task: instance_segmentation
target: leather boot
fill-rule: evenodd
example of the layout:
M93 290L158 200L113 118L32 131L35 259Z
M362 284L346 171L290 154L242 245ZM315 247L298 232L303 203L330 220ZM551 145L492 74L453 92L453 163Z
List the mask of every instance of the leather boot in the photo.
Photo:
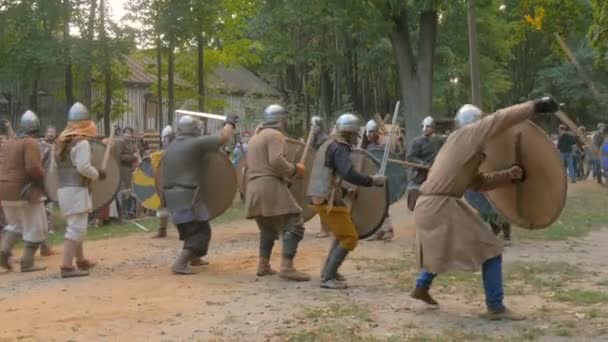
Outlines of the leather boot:
M75 254L76 261L76 265L79 270L88 270L96 265L96 262L89 260L84 257L83 244L83 242L79 242L77 247L76 250L76 256Z
M495 310L488 308L486 313L482 314L481 317L493 321L502 320L519 321L527 319L525 316L518 314L512 311L505 307L503 309Z
M159 227L157 233L151 238L163 238L167 237L167 231L168 221L168 217L160 217L159 222Z
M182 249L171 269L174 274L181 275L190 275L194 273L188 264L192 257L193 257L193 253L189 250L185 249Z
M12 231L5 231L2 236L2 242L0 246L0 266L8 271L12 271L12 266L10 260L12 250L14 246L21 237L21 235Z
M28 272L41 271L47 268L44 266L39 266L35 265L34 260L35 255L39 244L29 242L25 242L23 255L21 261L20 268L21 272Z
M64 243L63 264L60 268L61 277L64 278L79 277L88 276L89 274L88 270L80 270L73 266L73 262L76 255L79 243L80 242L68 239L64 239Z
M345 289L348 287L346 283L337 280L338 269L342 264L349 252L348 250L337 244L332 250L329 256L324 276L321 280L320 288L329 289Z
M416 287L412 292L411 291L410 297L415 299L420 300L429 305L431 305L436 306L440 304L435 300L432 297L429 292L429 288Z
M272 275L276 274L276 271L271 267L270 263L270 259L266 257L260 257L259 260L258 267L256 275L260 277L265 276Z
M330 248L329 252L323 267L321 271L320 278L325 280L326 276L326 272L327 266L329 262L330 257L333 251L338 244L338 241L335 239L333 239ZM343 275L338 272L336 272L335 280L338 281L342 282L346 281L346 279Z
M193 256L190 260L190 266L205 266L209 265L209 262L206 256L201 257Z
M309 281L311 277L307 274L302 272L297 271L293 266L293 259L283 257L281 261L281 268L279 274L280 279L295 281Z

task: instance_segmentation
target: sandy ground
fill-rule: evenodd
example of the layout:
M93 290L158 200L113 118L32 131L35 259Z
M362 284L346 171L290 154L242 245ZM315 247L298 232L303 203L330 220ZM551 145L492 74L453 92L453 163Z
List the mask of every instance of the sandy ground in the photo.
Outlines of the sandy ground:
M315 239L314 235L319 229L318 218L307 223L307 233L296 260L296 267L313 275L311 282L295 283L282 281L277 277L256 278L257 250L257 229L253 221L241 221L214 226L209 266L196 269L198 274L191 276L175 276L170 273L169 268L180 247L175 230L170 231L171 237L163 240L150 239L144 234L85 243L86 253L100 263L87 278L59 279L58 272L61 256L52 256L39 261L49 266L46 272L23 274L17 272L0 274L0 341L89 341L93 340L124 341L245 341L282 340L302 329L313 329L322 322L313 317L302 319L302 312L308 308L321 308L332 303L354 303L364 307L371 316L362 333L382 339L398 336L410 327L414 332L422 329L437 333L451 328L498 336L517 336L522 330L542 326L543 321L536 313L547 301L542 297L527 293L508 297L507 302L512 308L532 316L531 320L515 323L492 323L479 319L476 315L483 310L483 292L479 283L472 295L462 288L437 291L436 297L443 304L439 310L430 310L408 298L409 281L399 284L385 272L378 270L388 264L405 259L404 274L413 274L413 254L414 229L410 213L402 202L391 207L397 238L392 242L362 242L345 264L343 272L348 278L350 289L340 292L319 289L319 270L329 244L329 239ZM573 244L568 242L518 242L507 250L505 257L507 263L522 261L559 261L578 264L595 271L594 278L608 276L607 259L608 231L599 230ZM280 243L275 249L273 264L278 269Z

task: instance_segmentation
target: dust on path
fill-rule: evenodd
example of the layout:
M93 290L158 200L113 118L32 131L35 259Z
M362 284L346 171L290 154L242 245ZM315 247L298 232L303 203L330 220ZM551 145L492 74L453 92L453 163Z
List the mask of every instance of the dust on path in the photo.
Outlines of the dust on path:
M303 309L322 306L335 302L360 304L369 309L374 323L366 327L366 333L382 338L394 336L408 326L437 331L448 329L471 329L479 333L508 336L538 324L535 320L519 323L502 324L485 322L475 317L482 309L483 298L480 283L477 289L479 293L471 299L458 292L437 293L437 298L442 304L441 310L428 310L408 297L407 293L384 275L366 268L373 264L413 257L414 225L404 203L398 203L390 209L396 231L396 239L392 242L363 242L343 266L351 288L341 292L322 290L318 287L320 266L324 259L330 240L312 237L319 230L318 218L307 224L307 233L296 259L296 266L312 275L311 282L295 283L282 281L275 277L256 278L255 273L257 262L257 228L253 221L241 221L214 226L209 266L198 269L196 275L184 277L171 275L169 268L180 247L174 229L167 240L154 240L143 234L108 240L86 242L86 253L100 262L89 277L77 279L60 279L57 273L62 256L55 256L42 260L50 268L42 273L22 274L18 273L0 274L0 341L89 341L93 340L164 341L180 340L221 341L249 341L282 340L277 332L292 331L317 324L298 318ZM546 243L547 252L539 251L537 243L518 243L506 252L505 260L542 260L557 255L561 258L588 258L602 272L606 272L605 257L600 258L608 241L608 231L599 231L580 241L585 250L580 256L576 250L557 254L562 249L558 244ZM524 295L508 297L508 304L524 313L533 313L545 303L538 297ZM273 265L279 266L279 246L274 250Z

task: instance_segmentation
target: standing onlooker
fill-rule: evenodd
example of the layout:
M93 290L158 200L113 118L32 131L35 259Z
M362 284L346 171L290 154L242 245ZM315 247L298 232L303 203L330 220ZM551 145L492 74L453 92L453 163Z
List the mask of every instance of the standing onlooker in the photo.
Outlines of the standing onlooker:
M599 184L603 184L602 179L601 154L602 147L605 140L608 135L608 127L604 123L600 123L597 125L598 131L594 133L592 140L593 147L592 152L590 157L591 161L593 176Z
M565 125L559 125L559 131L558 142L557 147L560 153L562 160L567 167L568 173L572 183L575 183L577 178L574 164L573 151L574 146L577 142L576 139L572 133L570 133Z
M46 129L44 138L39 139L38 141L41 152L41 157L43 168L50 162L52 148L55 142L56 136L57 134L55 126L49 125ZM45 205L46 215L48 228L47 232L54 233L54 227L52 217L50 213L53 208L53 202L47 199ZM48 236L45 236L45 240L40 247L40 252L42 256L50 256L58 253L52 250L48 244Z
M121 184L118 202L120 215L121 218L134 218L136 214L136 202L131 193L131 185L133 166L138 160L137 146L137 142L134 136L133 128L127 127L123 129L121 138L116 140L116 153L117 153L120 166L120 172Z

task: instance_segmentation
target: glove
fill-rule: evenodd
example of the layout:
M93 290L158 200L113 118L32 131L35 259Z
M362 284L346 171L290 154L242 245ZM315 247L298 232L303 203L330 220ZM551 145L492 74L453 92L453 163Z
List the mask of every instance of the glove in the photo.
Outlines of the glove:
M107 175L105 171L100 169L97 169L98 173L98 180L102 180L101 181L105 180Z
M304 164L302 163L297 163L295 166L295 177L298 178L303 178L306 174L306 169Z
M538 114L539 113L553 113L559 110L559 103L557 103L552 97L546 96L548 97L537 98L539 99L534 100L534 112Z
M235 129L238 122L240 116L237 115L228 115L224 123L224 125L229 124L231 124Z
M379 187L381 187L385 185L387 178L386 176L378 174L371 176L373 185Z
M515 164L508 171L511 178L513 182L523 182L525 179L525 172L522 167L516 164Z

